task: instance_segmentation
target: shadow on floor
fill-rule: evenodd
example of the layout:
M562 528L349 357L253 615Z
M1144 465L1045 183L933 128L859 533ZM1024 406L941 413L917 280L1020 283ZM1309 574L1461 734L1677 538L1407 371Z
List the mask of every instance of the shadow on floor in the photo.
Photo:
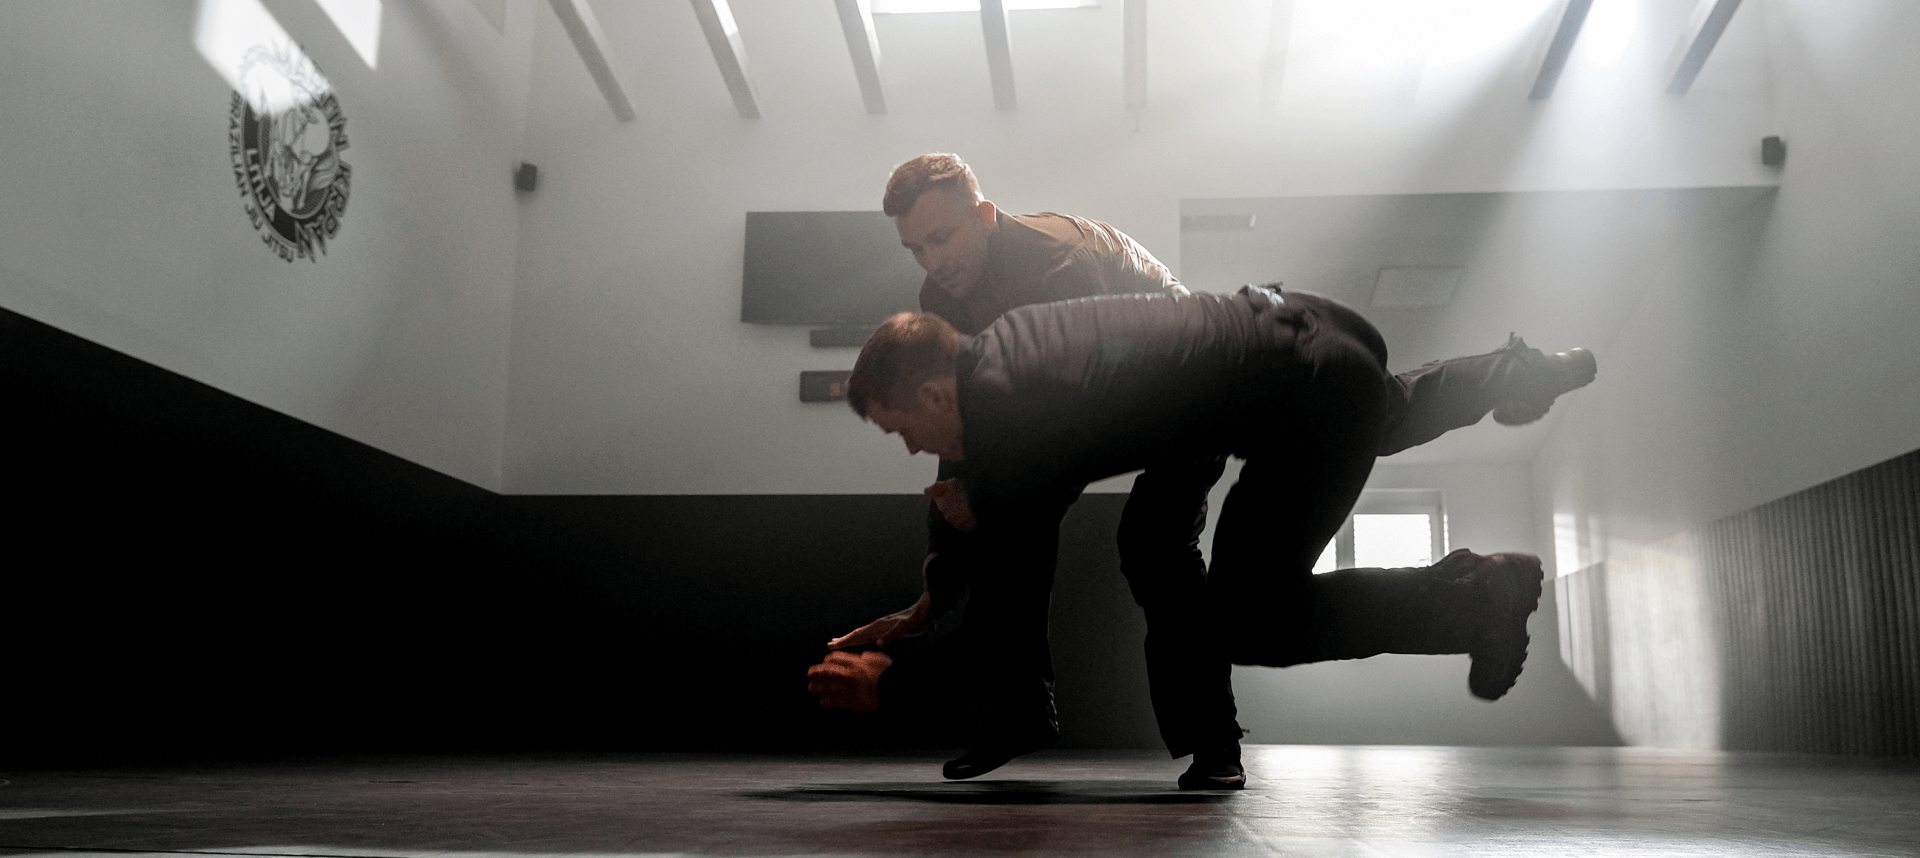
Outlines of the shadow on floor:
M879 782L859 784L819 784L740 793L743 797L775 801L818 802L889 800L968 805L1091 805L1114 804L1210 804L1232 798L1228 791L1184 792L1170 790L1163 780L1121 780L1084 783L1014 780L1001 780L971 783Z

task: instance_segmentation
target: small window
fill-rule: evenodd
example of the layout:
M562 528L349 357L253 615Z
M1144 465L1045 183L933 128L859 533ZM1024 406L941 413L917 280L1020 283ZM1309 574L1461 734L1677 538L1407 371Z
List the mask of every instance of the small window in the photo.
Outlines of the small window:
M1446 523L1441 494L1438 490L1383 489L1364 492L1351 515L1321 555L1312 570L1316 574L1347 568L1391 568L1429 565L1446 553Z

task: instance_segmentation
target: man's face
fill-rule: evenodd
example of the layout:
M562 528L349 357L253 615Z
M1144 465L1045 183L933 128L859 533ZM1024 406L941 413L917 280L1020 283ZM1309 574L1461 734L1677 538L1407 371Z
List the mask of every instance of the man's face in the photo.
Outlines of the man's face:
M867 418L885 433L899 435L911 454L927 452L947 461L960 461L963 457L962 444L962 423L957 408L945 407L942 402L922 396L915 399L910 410L896 410L883 404L875 403L868 408Z
M994 208L990 202L975 202L964 192L937 189L922 194L910 211L894 220L902 244L914 255L915 260L939 289L956 298L965 298L979 288L985 276L988 237L994 222Z

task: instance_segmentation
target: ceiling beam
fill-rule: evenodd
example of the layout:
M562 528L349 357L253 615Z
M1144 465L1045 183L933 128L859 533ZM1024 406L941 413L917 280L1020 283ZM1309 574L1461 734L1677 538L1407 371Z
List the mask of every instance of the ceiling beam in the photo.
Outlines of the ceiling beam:
M1287 66L1295 4L1295 0L1271 0L1269 27L1266 50L1262 69L1259 103L1262 108L1271 108L1278 105Z
M879 65L880 53L872 16L870 0L835 0L840 21L868 114L885 114L887 110Z
M636 115L632 104L611 63L609 45L604 33L585 0L550 0L550 4L618 121L623 123L632 121Z
M1147 0L1123 0L1123 92L1125 106L1131 110L1140 110L1145 108L1147 101Z
M1546 53L1529 96L1530 100L1543 100L1551 97L1590 10L1592 0L1568 0L1560 22Z
M1740 0L1702 0L1681 42L1685 47L1666 91L1675 95L1686 95L1740 4Z
M1017 103L1011 63L1011 50L1007 11L1004 0L980 0L980 11L989 70L996 109L1008 112L1017 108Z
M692 0L692 4L721 73L737 110L742 118L758 118L757 91L752 81L747 60L736 22L731 13L727 0Z

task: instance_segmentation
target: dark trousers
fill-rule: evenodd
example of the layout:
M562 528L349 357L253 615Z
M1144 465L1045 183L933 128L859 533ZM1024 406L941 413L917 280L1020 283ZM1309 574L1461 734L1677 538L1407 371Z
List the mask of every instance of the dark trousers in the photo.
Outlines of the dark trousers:
M1232 663L1279 666L1392 652L1455 652L1461 591L1416 570L1349 570L1315 577L1311 567L1348 517L1378 456L1398 452L1481 420L1500 400L1520 365L1514 348L1431 363L1396 377L1387 373L1385 343L1371 324L1344 305L1290 292L1285 300L1319 316L1315 338L1301 349L1301 361L1316 366L1313 384L1277 381L1264 419L1274 428L1266 443L1241 451L1246 462L1219 515L1211 571L1199 551L1209 492L1224 470L1224 455L1157 464L1140 473L1123 513L1118 538L1122 571L1147 620L1146 655L1151 697L1162 737L1174 757L1239 741L1231 678ZM1052 667L1046 644L1046 616L1061 518L1078 491L1034 501L1018 533L1004 535L977 565L966 620L979 668L975 680L991 713L983 734L1045 714L1052 720Z
M1231 665L1209 645L1211 622L1205 608L1206 564L1198 542L1206 522L1208 493L1224 471L1225 456L1152 467L1138 474L1123 512L1118 533L1119 560L1135 601L1144 611L1147 624L1145 651L1151 699L1161 736L1172 757L1236 744L1241 736L1231 683Z
M1277 666L1395 652L1457 651L1460 589L1411 570L1346 570L1330 576L1312 576L1310 570L1357 500L1374 460L1479 421L1496 405L1518 365L1513 348L1502 348L1489 354L1438 361L1392 378L1382 385L1380 410L1362 407L1349 425L1323 424L1294 433L1288 447L1250 458L1227 504L1238 511L1222 519L1215 547L1221 599L1249 605L1287 605L1283 629L1271 634L1271 622L1206 608L1208 572L1198 543L1208 515L1207 496L1223 472L1225 456L1148 468L1137 477L1122 517L1118 539L1121 568L1147 621L1146 657L1151 697L1162 738L1172 756L1233 744L1241 737L1232 689L1230 658L1212 644L1222 632L1259 642L1240 644L1236 661ZM1371 336L1355 331L1338 345L1372 355ZM1374 385L1364 372L1353 396L1364 399ZM1372 327L1356 316L1342 316L1342 325Z
M1357 569L1315 576L1311 568L1359 499L1376 457L1427 442L1450 430L1478 422L1499 403L1522 370L1520 351L1511 344L1488 354L1435 362L1395 377L1386 372L1386 349L1376 329L1356 312L1334 302L1288 294L1288 303L1304 302L1320 322L1320 334L1302 348L1302 361L1314 367L1311 382L1286 389L1272 400L1261 420L1275 428L1266 443L1246 449L1244 467L1227 497L1217 525L1206 602L1208 618L1220 628L1218 655L1239 664L1278 666L1380 654L1465 652L1473 605L1470 589L1419 569Z

